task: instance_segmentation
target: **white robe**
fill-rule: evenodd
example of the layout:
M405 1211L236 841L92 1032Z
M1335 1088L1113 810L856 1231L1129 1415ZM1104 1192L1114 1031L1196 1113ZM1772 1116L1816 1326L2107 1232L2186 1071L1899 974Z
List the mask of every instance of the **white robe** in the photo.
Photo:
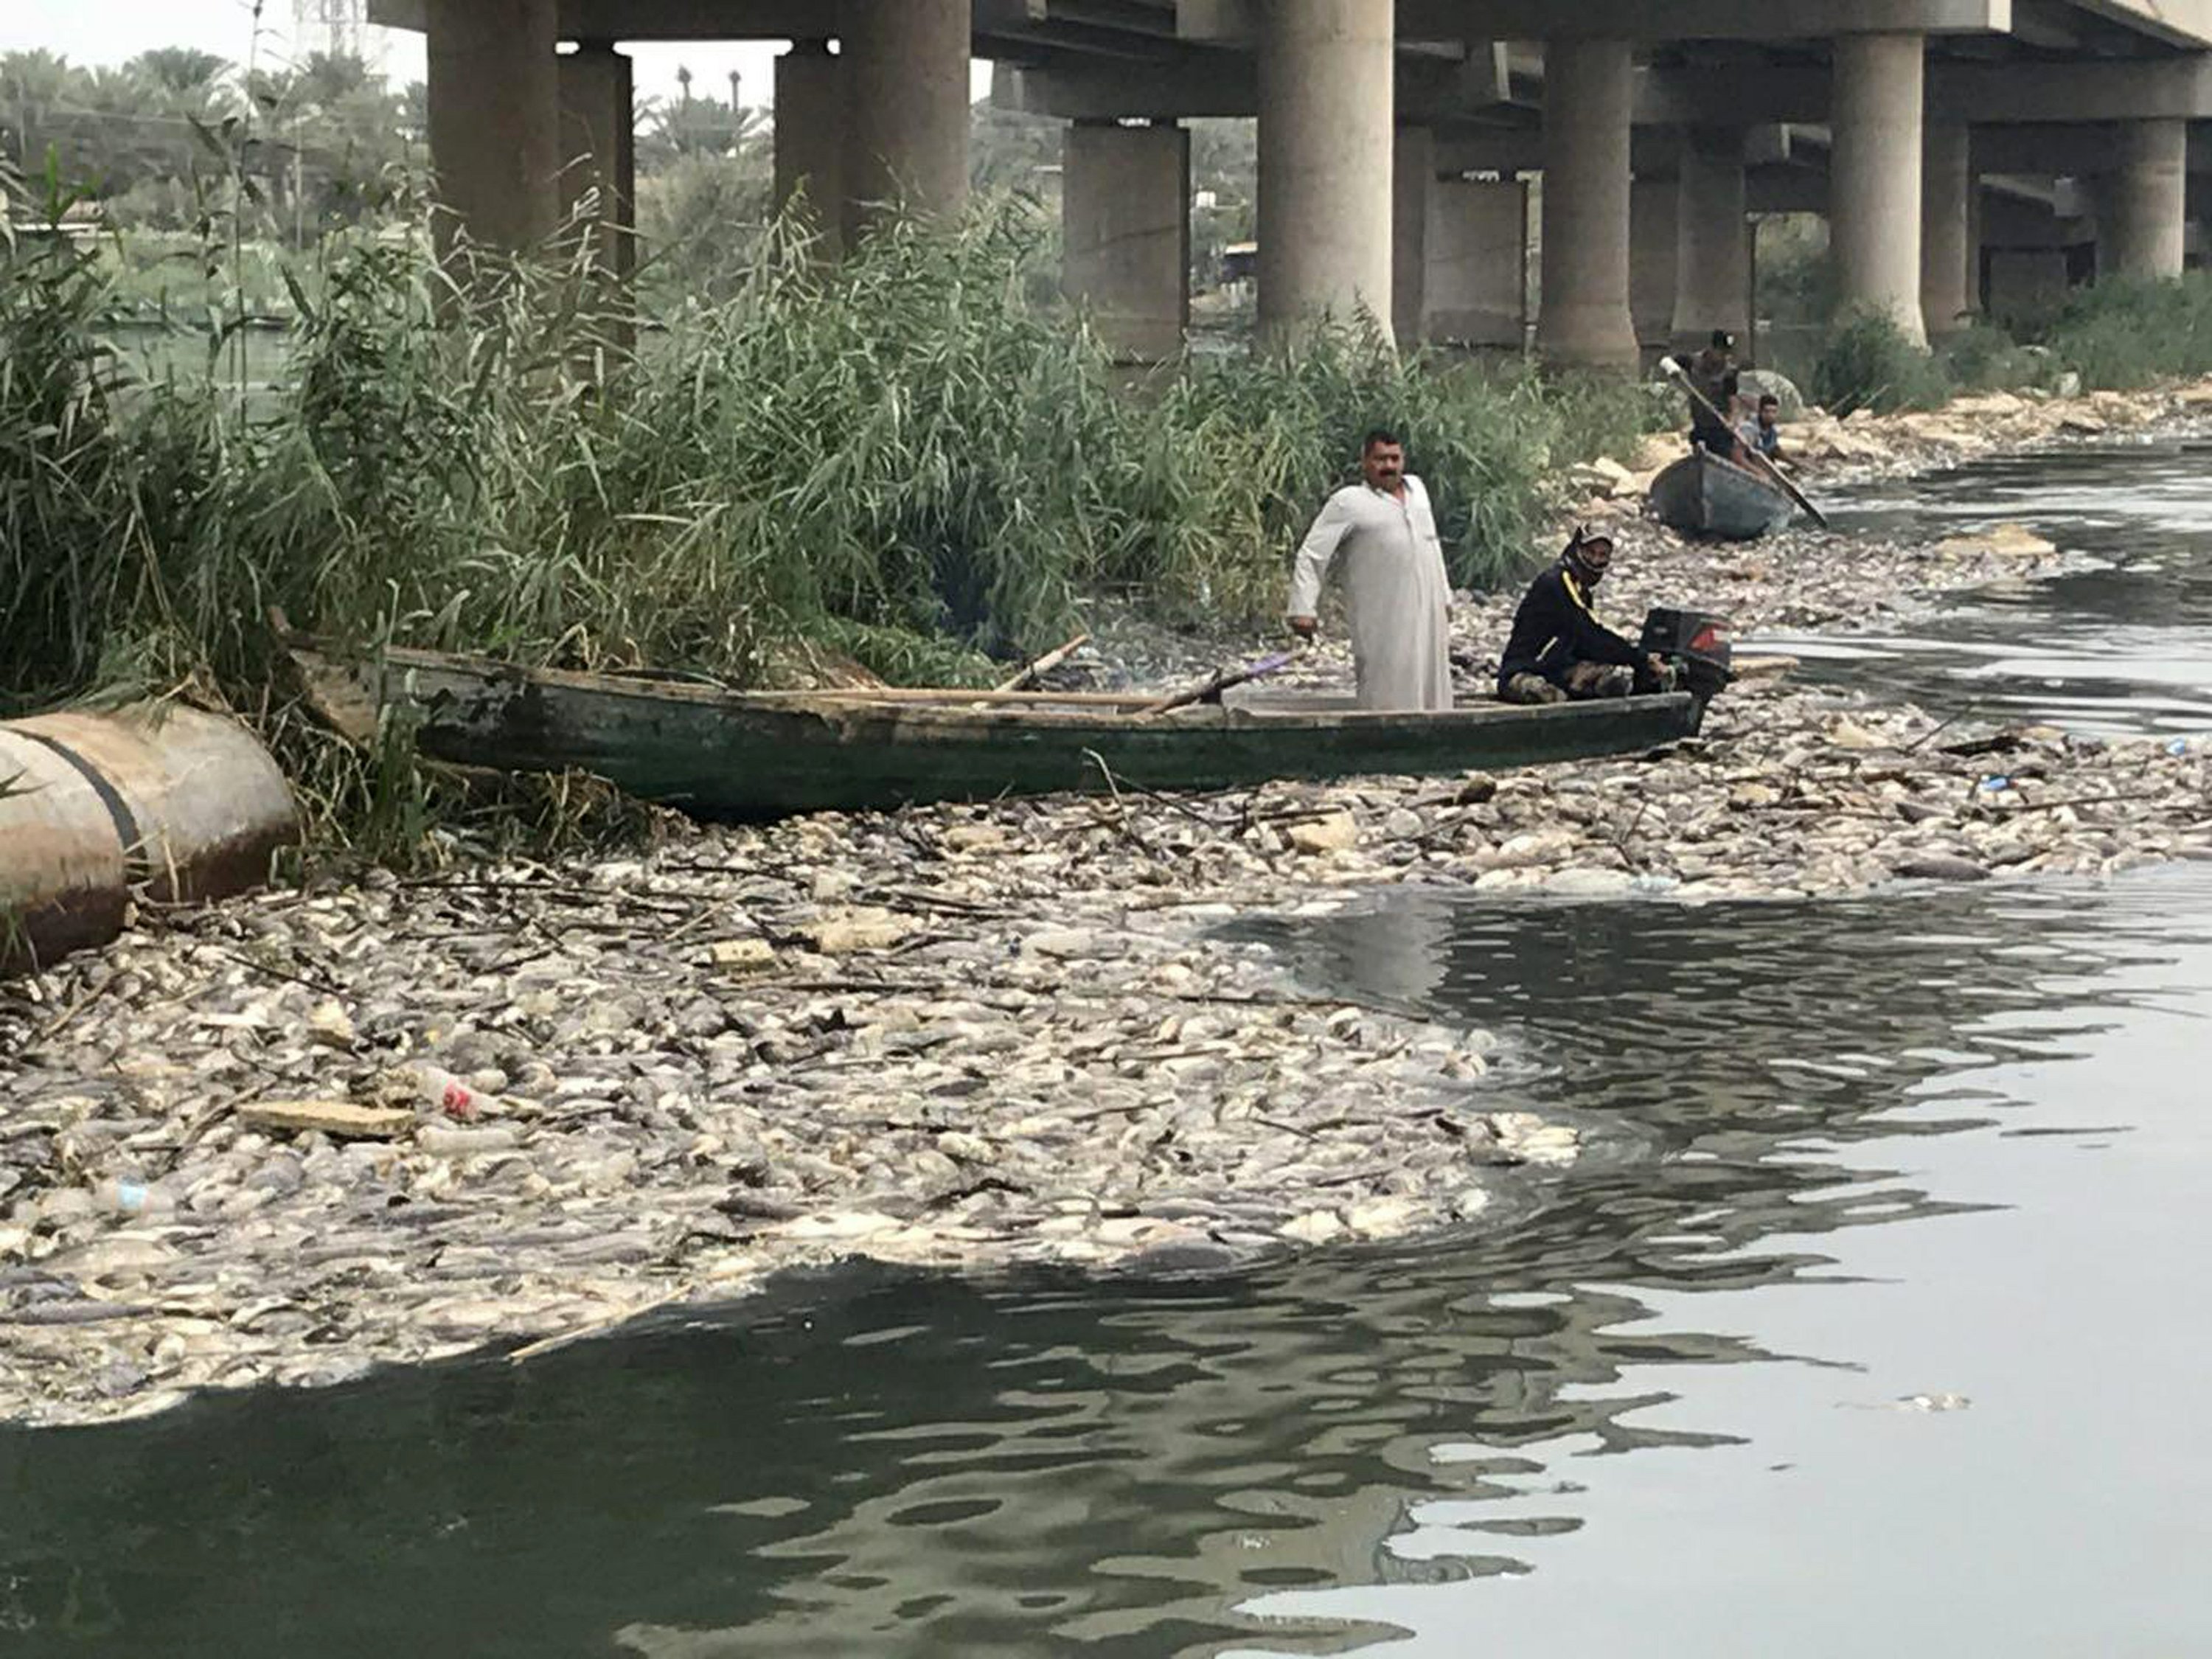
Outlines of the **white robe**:
M1392 710L1450 709L1454 703L1448 645L1449 589L1441 544L1427 494L1419 479L1407 474L1400 499L1359 483L1338 490L1327 502L1297 552L1286 614L1315 616L1325 580L1335 564L1346 594L1360 708Z

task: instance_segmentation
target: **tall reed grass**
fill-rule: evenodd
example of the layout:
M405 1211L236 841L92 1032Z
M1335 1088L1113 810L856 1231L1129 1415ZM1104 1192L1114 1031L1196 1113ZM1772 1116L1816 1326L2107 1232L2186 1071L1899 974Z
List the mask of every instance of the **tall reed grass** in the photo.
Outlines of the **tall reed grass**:
M2172 280L2108 279L2077 292L2039 333L2055 359L2081 375L2085 386L2123 391L2139 390L2163 378L2212 374L2212 275L2193 270Z
M1550 479L1569 464L1626 444L1665 415L1639 388L1403 358L1367 327L1323 326L1291 349L1191 362L1133 392L1078 315L1037 301L1044 246L1023 214L988 207L957 228L894 225L832 269L788 226L771 232L725 299L684 306L628 346L633 317L601 301L586 257L440 264L416 241L336 241L286 273L297 322L283 384L254 395L198 379L133 381L100 337L101 270L58 242L0 244L0 712L111 689L201 684L242 708L275 710L281 665L267 617L278 607L298 626L356 647L383 639L579 666L656 665L759 684L800 644L830 647L892 678L978 678L998 656L1050 645L1073 629L1088 594L1121 589L1178 622L1242 626L1275 613L1293 543L1372 424L1401 427L1436 499L1458 580L1480 587L1510 577L1528 558ZM392 781L357 792L391 806Z
M1996 324L1981 321L1948 338L1933 352L1912 345L1892 318L1873 312L1848 312L1832 325L1816 358L1808 389L1815 400L1842 415L1863 407L1880 411L1933 408L1956 392L2055 387L2068 373L2090 390L2139 391L2164 380L2212 374L2212 275L2192 271L2171 280L2111 277L2075 291L2057 311L2014 333Z

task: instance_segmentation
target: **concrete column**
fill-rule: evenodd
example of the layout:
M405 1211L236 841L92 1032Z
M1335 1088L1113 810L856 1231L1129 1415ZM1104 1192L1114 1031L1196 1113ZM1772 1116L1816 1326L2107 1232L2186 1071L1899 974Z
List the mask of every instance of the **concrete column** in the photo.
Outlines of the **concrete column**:
M1516 180L1490 181L1438 180L1435 193L1436 210L1429 234L1425 296L1427 337L1437 342L1524 349L1527 313L1528 186Z
M1923 175L1921 307L1928 332L1937 338L1960 331L1975 308L1978 283L1972 267L1977 262L1972 228L1972 199L1975 190L1970 128L1960 123L1933 123L1926 128Z
M1716 328L1734 333L1744 355L1753 351L1751 237L1747 216L1745 131L1735 127L1694 127L1682 131L1677 184L1677 258L1674 304L1670 329L1671 344L1677 352L1704 347Z
M842 182L846 244L852 246L871 223L896 205L927 216L957 211L966 202L969 185L970 0L846 0L841 14L845 101Z
M1987 199L1981 181L1983 175L1979 149L1974 145L1970 128L1967 209L1967 289L1971 308L1977 319L1989 313L1986 287Z
M557 222L559 153L556 0L426 0L429 138L438 198L450 216L441 234L460 228L479 244L514 252L531 247L550 234Z
M1425 340L1430 225L1436 185L1436 149L1433 131L1425 125L1396 129L1394 167L1394 222L1392 258L1392 326L1400 345L1411 348Z
M574 53L557 58L561 153L560 194L564 222L592 198L596 224L596 262L619 289L633 275L636 260L635 114L631 59L604 42L584 42Z
M1182 349L1188 323L1190 253L1189 134L1174 123L1132 128L1109 120L1072 123L1064 137L1063 204L1066 291L1089 307L1094 328L1118 362L1151 365L1172 359Z
M1632 182L1630 246L1630 309L1639 346L1665 348L1671 341L1672 321L1676 303L1679 255L1678 183L1674 178L1638 177Z
M1639 360L1630 310L1631 123L1632 110L1632 64L1629 44L1613 40L1553 40L1546 45L1543 190L1538 349L1546 358L1562 364L1634 368Z
M843 204L842 185L844 112L842 59L830 52L824 40L799 40L776 59L775 72L774 134L774 207L781 214L795 197L804 196L805 217L820 239L823 253L834 258L842 238Z
M1364 306L1388 331L1394 299L1392 266L1395 80L1395 10L1393 0L1273 0L1260 15L1258 164L1259 319L1263 328L1279 333L1324 312L1348 320Z
M2119 165L2105 180L2100 204L2100 275L2155 279L2179 276L2184 269L2186 226L2187 125L2177 118L2127 122L2121 129Z
M1834 85L1832 103L1831 238L1843 307L1888 313L1913 343L1925 345L1926 335L1920 300L1924 64L1923 38L1915 33L1838 36L1832 43Z

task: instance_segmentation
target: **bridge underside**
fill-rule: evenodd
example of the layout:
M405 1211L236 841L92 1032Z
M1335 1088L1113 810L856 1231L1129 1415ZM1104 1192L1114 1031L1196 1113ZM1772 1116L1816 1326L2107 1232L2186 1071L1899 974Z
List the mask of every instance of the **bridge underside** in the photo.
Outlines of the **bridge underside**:
M1956 327L1984 303L2092 271L2169 276L2192 257L2194 181L2212 166L2212 0L372 0L374 20L428 31L434 155L447 198L478 235L515 245L544 233L581 182L598 186L611 246L627 240L627 160L629 86L622 41L745 38L793 41L777 76L778 191L810 203L831 245L861 234L886 202L942 211L965 191L968 58L994 62L994 103L1069 123L1063 185L1071 284L1132 358L1171 353L1188 319L1188 118L1255 118L1260 131L1259 299L1265 325L1364 307L1406 336L1518 344L1528 310L1528 239L1541 239L1538 343L1554 359L1611 364L1715 327L1750 329L1751 218L1794 210L1826 214L1844 301L1888 312L1913 337Z

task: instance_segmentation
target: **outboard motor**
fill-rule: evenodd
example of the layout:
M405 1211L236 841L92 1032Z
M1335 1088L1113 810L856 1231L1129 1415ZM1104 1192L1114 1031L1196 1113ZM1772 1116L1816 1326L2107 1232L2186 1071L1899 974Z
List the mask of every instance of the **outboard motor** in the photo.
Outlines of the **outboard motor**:
M1730 625L1727 618L1698 611L1659 607L1649 611L1643 626L1638 649L1676 667L1683 687L1698 701L1699 711L1733 681Z

